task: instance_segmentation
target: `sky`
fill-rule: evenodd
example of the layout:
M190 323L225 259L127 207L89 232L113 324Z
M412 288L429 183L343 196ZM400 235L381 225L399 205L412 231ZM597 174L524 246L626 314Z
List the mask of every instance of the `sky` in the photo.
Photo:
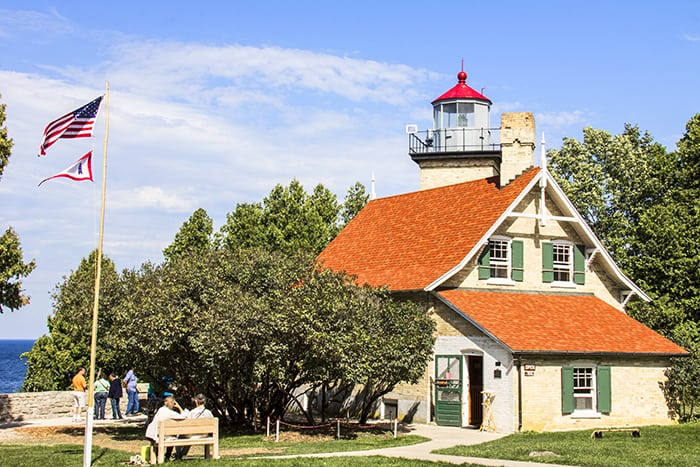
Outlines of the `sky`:
M103 254L113 260L119 270L137 268L146 261L161 263L163 250L196 209L205 208L217 231L238 204L262 201L276 185L298 179L309 193L319 183L335 193L340 201L357 180L381 197L418 190L418 166L409 158L406 124L416 124L421 131L432 127L432 100L454 86L463 61L468 84L491 99L491 127L499 127L501 112L533 112L538 136L545 135L547 149L559 147L566 136L580 140L585 126L620 134L626 123L634 124L673 151L688 122L700 109L700 3L693 1L539 1L461 2L371 1L169 1L69 2L3 0L0 4L0 103L6 104L6 127L14 143L10 162L0 180L0 232L11 226L20 236L25 261L36 260L37 267L22 284L31 301L25 308L0 315L0 339L35 339L46 333L55 289L97 247L103 162L107 162ZM109 103L101 108L93 138L57 141L42 158L36 157L46 123L104 94L109 82ZM40 180L65 170L90 149L94 150L93 167L96 182L55 179L36 187Z

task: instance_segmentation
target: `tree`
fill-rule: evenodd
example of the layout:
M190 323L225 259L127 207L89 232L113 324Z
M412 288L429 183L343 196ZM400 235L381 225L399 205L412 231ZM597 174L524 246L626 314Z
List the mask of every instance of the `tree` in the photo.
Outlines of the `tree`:
M345 197L343 206L341 212L342 227L346 226L369 201L369 194L367 194L364 185L357 181L348 191Z
M53 294L53 315L48 318L49 335L43 336L35 342L31 350L23 354L28 366L22 390L29 391L62 390L70 387L70 380L66 375L72 375L78 367L89 367L90 345L92 330L92 315L97 251L93 251L87 259L83 258L75 271L60 284L56 288ZM114 311L122 301L122 293L118 275L111 260L103 256L102 266L97 335L98 339L96 370L109 372L117 368L125 368L129 353L114 352L112 338L118 331L113 324Z
M35 262L24 263L20 241L18 236L10 226L0 238L0 314L6 309L15 310L29 303L30 297L24 294L21 279L28 276L35 267Z
M580 213L623 269L628 270L630 258L638 253L638 246L633 231L643 213L660 201L659 196L669 188L671 181L670 174L674 168L670 157L663 146L655 142L649 133L642 134L637 126L626 124L623 134L613 136L608 132L587 127L583 131L583 143L571 138L564 138L561 149L549 150L548 154L550 171Z
M700 237L700 184L698 175L700 170L700 113L687 122L685 133L674 152L668 153L646 133L642 136L637 127L626 125L624 133L614 137L603 131L585 128L583 144L566 137L561 150L550 151L552 171L566 193L622 267L626 274L654 299L650 304L634 300L628 304L627 311L633 317L675 341L691 353L689 358L675 359L667 374L668 381L663 385L669 407L682 419L686 419L700 403L700 394L697 389L697 363L700 359Z
M200 254L212 247L212 242L213 222L204 209L200 208L195 211L189 219L181 227L175 237L174 242L162 251L166 261L172 261L178 258L190 256L196 254Z
M337 234L345 223L349 221L368 202L362 184L357 183L350 189L343 206L339 204L335 195L319 183L310 195L306 193L302 185L296 180L292 180L289 186L285 187L278 184L261 203L249 203L237 205L234 211L227 215L227 221L222 227L219 236L224 244L229 248L262 248L294 254L298 249L318 254Z
M0 179L1 179L5 168L9 162L9 158L11 154L11 150L13 145L13 140L9 138L7 129L4 124L6 117L5 112L6 108L6 104L0 104Z
M19 235L9 226L0 238L0 314L7 309L16 310L29 303L30 297L23 293L22 284L22 278L27 277L36 266L34 261L24 263ZM13 141L9 138L7 129L4 125L6 104L0 104L0 180L5 168L9 162Z

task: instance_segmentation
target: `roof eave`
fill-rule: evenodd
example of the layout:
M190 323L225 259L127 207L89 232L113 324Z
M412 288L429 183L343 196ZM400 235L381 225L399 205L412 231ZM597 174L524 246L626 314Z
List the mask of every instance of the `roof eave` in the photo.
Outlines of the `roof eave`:
M571 351L563 350L514 350L512 352L515 357L522 356L550 356L554 357L558 356L590 358L591 357L662 357L666 358L673 357L687 357L691 354L687 352L683 353L663 352L616 352L594 351L581 351L575 350Z

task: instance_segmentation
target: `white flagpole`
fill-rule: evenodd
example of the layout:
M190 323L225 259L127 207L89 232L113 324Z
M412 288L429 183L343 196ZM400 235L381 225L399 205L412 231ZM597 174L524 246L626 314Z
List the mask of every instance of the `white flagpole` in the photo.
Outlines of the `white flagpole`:
M94 393L96 358L99 296L101 273L101 264L103 240L105 208L106 178L107 158L107 145L109 130L109 83L106 81L105 104L105 133L103 151L103 165L100 220L98 246L96 262L92 326L90 356L90 365L85 435L83 463L83 467L90 467L91 463L92 439L94 408Z

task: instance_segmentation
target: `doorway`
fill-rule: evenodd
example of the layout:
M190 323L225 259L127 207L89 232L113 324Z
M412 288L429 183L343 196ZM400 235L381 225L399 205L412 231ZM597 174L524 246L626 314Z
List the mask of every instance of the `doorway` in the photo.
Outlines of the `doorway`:
M483 407L482 403L483 379L483 356L467 355L468 378L469 398L469 410L468 423L472 426L481 426L483 419Z

